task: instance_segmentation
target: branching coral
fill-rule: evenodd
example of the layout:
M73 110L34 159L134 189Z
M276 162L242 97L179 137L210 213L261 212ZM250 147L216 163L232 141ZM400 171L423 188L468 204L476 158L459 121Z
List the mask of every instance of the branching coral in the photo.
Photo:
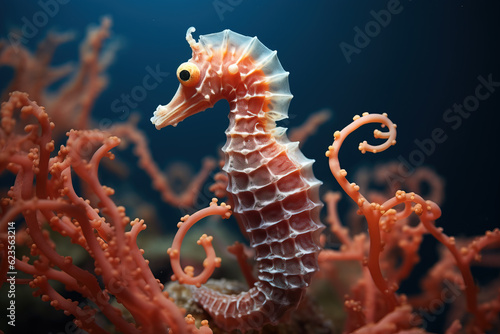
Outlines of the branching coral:
M22 45L9 44L5 41L0 42L0 64L12 67L15 72L12 82L2 96L2 100L6 99L7 93L18 90L28 92L33 100L48 108L52 119L58 121L58 129L54 130L54 138L58 139L69 129L83 129L88 127L92 108L97 97L108 86L108 79L105 72L113 60L119 45L117 41L103 48L105 40L109 37L112 20L108 17L104 17L100 26L90 28L85 39L80 46L80 65L75 67L69 63L58 66L52 66L51 62L55 51L58 46L73 39L75 34L69 33L51 33L39 43L36 53L32 53ZM47 88L57 81L65 81L65 84L55 91Z
M73 301L65 299L47 282L54 279L64 283L66 289L77 292L92 302L120 332L133 333L141 329L146 332L164 332L166 323L179 330L186 327L178 308L162 292L162 284L156 280L136 243L137 234L146 227L141 219L132 221L125 215L125 209L116 205L110 198L114 191L100 184L97 175L98 165L102 158L114 156L108 151L119 144L119 139L95 130L71 131L66 146L61 146L56 157L48 158L54 148L51 133L54 126L44 109L28 99L26 94L14 92L8 101L2 105L2 165L16 174L16 182L9 192L9 197L3 199L4 208L8 208L2 216L0 224L2 232L2 275L4 281L7 270L6 230L8 222L13 220L21 213L27 225L26 231L32 240L31 247L32 259L16 260L16 269L33 275L30 286L38 289L37 295L41 295L43 301L49 301L54 308L61 309L75 317L77 325L86 330L97 332L105 332L94 320L96 309L91 308L81 309ZM58 250L44 227L47 223L52 230L70 238L73 242L86 250L95 262L93 273L80 268L72 263L72 257L61 255L64 251ZM72 170L81 181L86 183L99 200L98 206L78 196L73 186ZM19 110L26 117L35 116L39 124L30 123L25 128L27 135L21 136L11 131L16 122L13 114ZM130 324L121 316L121 312L110 304L110 295L114 295L130 312L140 327ZM101 276L104 284L102 289L95 275ZM125 232L125 227L130 224L130 232Z
M319 261L326 273L331 272L332 262L354 260L363 265L362 280L350 288L357 297L347 299L345 305L349 312L347 331L378 322L377 326L386 321L388 314L399 314L398 318L407 318L403 323L393 322L392 332L399 329L407 329L418 323L415 319L416 315L408 310L407 305L411 305L406 297L396 293L401 282L409 276L415 265L419 262L418 253L424 234L429 233L448 249L451 256L446 258L448 268L454 264L458 270L453 279L466 294L468 311L475 316L468 326L470 332L480 332L489 328L492 321L492 314L498 314L496 303L477 304L477 289L470 269L471 261L477 259L481 250L499 242L500 238L500 231L496 229L460 248L456 246L455 238L447 236L440 227L436 227L434 221L442 215L439 208L434 202L426 200L414 193L407 193L400 190L391 198L381 203L369 202L361 192L358 185L347 180L347 171L341 169L338 156L340 148L347 136L361 126L370 123L379 123L389 131L374 130L374 138L386 139L384 143L373 147L365 141L359 145L359 151L376 153L382 151L395 144L396 126L384 115L366 113L361 117L356 115L352 124L334 134L334 142L326 153L329 160L332 173L345 192L358 206L358 214L365 217L368 225L368 235L361 233L352 238L349 234L349 230L341 225L336 208L340 195L331 192L325 196L331 233L336 236L342 245L339 251L325 249L319 256ZM427 280L427 285L435 284L433 288L427 286L425 290L440 293L444 270L441 262L436 265L435 273ZM420 221L416 226L410 226L407 221L412 212L416 214ZM390 258L397 252L402 253L399 265ZM383 297L384 302L381 306L376 302L378 293ZM365 291L361 295L355 291L360 288ZM372 283L378 288L373 290ZM459 326L454 322L453 328ZM388 328L381 331L386 333ZM428 302L433 298L426 298ZM376 332L373 327L371 332Z
M180 252L182 241L188 230L198 221L210 215L219 215L225 219L229 218L231 214L231 207L222 202L220 206L217 205L217 199L213 199L208 208L197 211L196 214L183 216L178 224L179 231L176 234L171 247L168 250L174 275L172 276L172 280L177 280L181 283L192 284L199 287L209 279L216 267L220 267L221 259L215 256L215 252L212 246L212 237L205 234L200 237L198 244L203 246L207 256L203 263L204 269L200 274L194 277L194 268L191 266L186 267L183 272L180 265Z

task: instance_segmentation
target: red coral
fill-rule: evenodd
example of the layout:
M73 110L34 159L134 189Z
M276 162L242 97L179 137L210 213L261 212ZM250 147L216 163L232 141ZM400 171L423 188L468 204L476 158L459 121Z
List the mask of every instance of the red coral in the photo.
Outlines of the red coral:
M492 326L494 315L498 315L497 303L493 302L478 304L477 297L477 290L470 268L473 259L477 259L481 250L496 244L500 241L500 231L495 229L459 248L454 237L447 236L440 227L436 227L434 221L442 215L439 208L434 202L426 200L412 192L408 193L398 190L394 196L386 200L381 196L371 196L383 201L369 202L361 192L358 185L347 180L347 172L340 168L338 153L343 142L347 136L361 126L370 123L381 123L386 132L374 131L375 138L387 139L384 143L376 146L370 145L365 141L358 146L362 154L368 151L375 153L382 151L395 144L396 126L385 115L369 114L365 113L362 117L355 116L352 124L334 134L335 141L326 153L329 160L332 173L343 189L358 206L358 214L366 218L368 225L368 234L361 232L353 238L346 227L341 226L336 207L341 196L331 192L325 196L331 233L342 243L340 250L324 250L319 256L320 265L326 273L331 272L331 264L336 261L357 261L363 266L362 278L349 289L354 298L346 300L348 315L346 330L360 332L392 332L409 329L419 324L418 315L409 307L429 307L444 290L443 283L450 282L457 284L466 295L467 309L475 317L466 325L470 333L482 332ZM424 292L421 297L408 299L397 292L402 281L408 277L419 260L418 253L424 234L430 234L446 247L450 254L437 263L424 282ZM419 224L410 227L408 219L413 212L419 217ZM416 173L411 184L423 177L439 182L427 172L427 176ZM449 331L456 332L459 326L455 321ZM382 324L393 318L390 329ZM398 252L401 259L394 262L394 255ZM384 303L379 303L378 294L384 299ZM438 183L437 190L443 188ZM378 290L371 288L372 283ZM327 241L323 237L323 245Z
M109 151L120 143L119 139L103 132L94 130L70 131L66 145L59 149L57 156L49 159L50 152L54 149L51 138L51 131L53 126L44 110L22 93L14 92L8 101L2 104L2 117L4 121L0 135L2 142L2 166L16 173L16 181L4 202L9 202L0 222L2 241L2 282L4 282L7 270L7 224L21 213L27 225L26 231L32 239L31 249L32 259L16 260L15 268L34 276L30 284L45 301L50 301L52 306L74 316L79 327L92 332L107 332L95 322L95 314L98 309L122 333L149 332L166 332L167 325L180 332L185 331L186 325L181 312L163 291L163 286L153 275L136 241L138 233L147 227L141 219L132 221L125 215L125 209L116 205L111 198L114 190L100 184L97 173L101 158L114 156ZM71 238L72 242L85 249L95 261L94 267L91 271L80 268L74 264L71 257L61 255L44 227L45 223L54 231ZM67 290L74 291L95 303L96 308L80 309L75 302L66 299L49 284L47 280L57 280L64 283ZM16 120L13 116L19 109L24 117L36 116L38 123L26 125L27 135L21 136L10 131ZM99 202L96 206L79 196L73 186L75 181L72 172L82 181L86 183ZM111 294L130 312L136 323L129 323L111 302ZM103 286L99 285L98 276L102 278ZM128 224L132 228L128 231L124 230Z

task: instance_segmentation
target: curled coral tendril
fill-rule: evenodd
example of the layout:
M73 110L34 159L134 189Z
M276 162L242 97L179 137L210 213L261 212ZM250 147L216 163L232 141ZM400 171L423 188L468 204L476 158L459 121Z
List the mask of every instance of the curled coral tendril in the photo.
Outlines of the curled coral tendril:
M370 238L370 247L367 265L374 282L377 287L383 294L390 309L392 310L399 304L394 293L394 287L389 287L388 283L382 274L379 261L379 256L383 246L381 241L380 232L379 221L384 212L380 209L380 205L373 205L367 201L365 197L361 194L359 186L354 183L349 183L346 178L347 172L340 168L338 153L343 142L348 135L363 125L374 123L380 123L383 127L387 127L388 131L384 132L377 130L374 131L374 138L387 139L384 143L377 145L370 145L365 141L359 144L359 150L363 153L368 151L374 153L383 151L396 143L396 125L392 123L386 114L372 114L364 113L361 117L357 115L353 118L353 122L342 130L334 132L334 142L328 149L326 155L329 159L330 168L333 175L344 190L359 206L361 212L367 219Z
M203 263L204 269L199 275L194 276L194 268L191 266L186 266L183 271L180 262L180 251L183 239L190 228L200 220L208 216L219 215L225 220L231 216L230 206L223 203L217 206L217 199L214 198L208 207L198 211L192 215L187 215L181 218L181 222L178 223L178 230L173 240L172 247L168 249L167 253L169 254L174 275L172 276L172 280L177 280L182 284L186 284L195 285L199 287L209 279L216 267L220 267L221 259L216 256L215 251L212 245L212 237L205 234L200 237L198 244L204 247L206 258Z
M340 168L338 153L343 142L348 135L363 125L371 123L379 123L388 130L384 132L378 130L374 131L374 138L387 139L382 144L374 146L369 144L365 141L359 144L359 150L363 153L369 152L376 153L383 151L396 143L396 125L389 120L386 114L372 114L364 113L362 117L355 116L352 123L342 130L334 132L334 141L326 153L332 174L347 194L356 202L359 207L358 213L366 217L370 239L369 255L366 264L375 284L383 295L391 311L405 302L398 300L394 292L398 288L396 284L390 284L383 276L380 265L379 258L384 246L381 240L381 230L387 229L396 221L404 219L413 213L418 216L424 228L429 232L451 252L456 262L464 281L464 289L467 299L467 310L475 316L475 322L482 328L487 328L488 324L484 316L479 310L477 303L477 291L467 259L462 256L456 246L454 238L446 235L441 228L435 226L433 222L441 216L441 211L438 205L431 201L425 200L420 196L414 193L407 193L401 190L397 191L394 197L381 204L374 202L370 204L360 192L360 187L354 183L349 183L346 177L347 172ZM405 205L399 212L393 208L401 204ZM499 232L494 231L489 233L490 237Z

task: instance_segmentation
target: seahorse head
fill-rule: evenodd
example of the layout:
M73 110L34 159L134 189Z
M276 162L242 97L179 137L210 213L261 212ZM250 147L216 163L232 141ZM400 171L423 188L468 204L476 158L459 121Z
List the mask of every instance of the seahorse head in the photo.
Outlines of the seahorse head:
M159 105L151 120L157 129L170 125L176 126L177 123L192 115L205 110L213 106L216 101L220 99L220 81L219 76L213 69L211 62L212 60L207 51L200 43L195 41L191 34L196 30L192 27L187 30L186 38L193 51L193 57L180 65L176 72L180 84L176 93L171 102L166 105Z
M284 71L276 56L276 51L271 51L266 47L255 37L247 37L228 30L212 34L200 36L198 42L191 36L195 29L192 27L187 30L186 39L192 50L192 58L179 66L176 72L180 83L176 94L167 105L159 105L150 121L159 129L169 125L176 126L179 122L192 115L210 108L223 97L231 102L237 97L249 96L256 97L254 100L264 106L258 109L269 111L269 119L273 121L286 118L286 111L292 96L289 91L288 78L289 73Z

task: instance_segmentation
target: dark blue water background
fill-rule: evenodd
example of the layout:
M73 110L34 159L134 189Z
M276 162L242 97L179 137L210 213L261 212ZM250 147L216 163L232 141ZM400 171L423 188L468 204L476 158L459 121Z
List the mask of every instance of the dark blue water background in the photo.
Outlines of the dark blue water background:
M415 142L428 140L435 129L442 129L446 139L443 143L436 143L432 153L424 153L423 164L432 168L446 180L446 192L442 218L438 222L449 235L474 235L500 225L498 216L500 181L498 153L500 86L466 118L458 117L447 121L443 118L448 109L475 95L479 75L500 83L499 21L500 7L497 1L425 1L421 0L381 1L268 1L259 0L180 1L73 1L61 5L46 26L60 31L73 30L78 34L77 40L58 49L53 63L77 59L77 44L84 36L88 23L97 23L105 14L113 18L113 38L119 39L122 45L109 72L110 84L97 101L93 114L95 120L107 118L117 123L119 115L110 108L113 101L142 83L147 67L158 67L171 74L133 110L141 114L140 128L147 133L155 160L162 167L179 160L188 162L198 170L202 156L216 156L218 147L224 143L228 109L227 102L220 102L214 108L180 123L178 127L156 131L149 121L157 105L168 103L179 85L174 73L178 65L191 57L191 51L185 39L186 28L193 26L197 29L195 36L229 29L248 36L257 36L269 48L277 51L283 67L290 72L290 86L294 96L289 111L291 118L283 124L288 127L299 125L313 112L321 108L332 108L334 115L303 148L305 155L316 160L315 173L324 183L322 190L339 188L329 171L324 152L331 142L333 132L349 124L354 114L387 112L392 120L398 124L398 145L380 154L360 155L356 147L360 140L371 138L371 131L362 131L346 142L341 155L341 166L351 172L362 166L368 166L401 158L407 161L422 155L414 152L422 151ZM0 8L0 36L5 37L10 28L23 26L23 17L31 21L42 8L37 1L2 1ZM138 170L131 180L138 192L160 207L165 207L148 185L150 180ZM348 61L340 45L356 46L357 28L373 35L359 46ZM374 15L389 7L395 12L385 27L374 25ZM164 208L166 225L177 221L176 213ZM47 29L43 28L28 44L32 49ZM8 72L1 68L1 83L9 78Z

